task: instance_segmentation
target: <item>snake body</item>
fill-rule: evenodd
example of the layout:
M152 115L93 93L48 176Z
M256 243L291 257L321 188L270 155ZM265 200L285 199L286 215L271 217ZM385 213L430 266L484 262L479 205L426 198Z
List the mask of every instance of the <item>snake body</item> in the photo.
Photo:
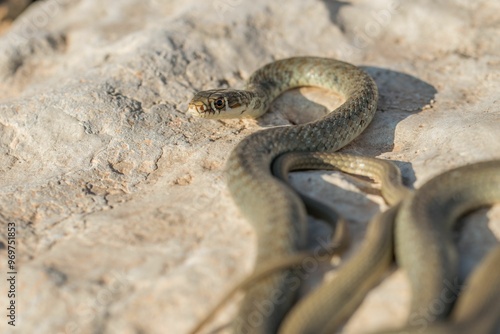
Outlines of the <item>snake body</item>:
M406 271L410 280L412 291L412 301L410 314L417 315L426 312L431 312L436 319L446 319L452 308L454 299L449 297L457 292L450 291L450 286L457 285L458 271L458 251L453 238L453 228L460 217L473 210L500 202L500 160L493 160L462 166L439 175L430 180L403 202L402 207L398 214L395 232L396 248L395 247L397 261ZM476 296L472 299L477 306L485 301L478 295L483 293L483 298L487 298L483 290L499 297L500 281L485 281L492 284L474 292ZM497 263L496 268L490 268L491 277L499 276L500 263ZM440 300L440 308L436 310L436 300ZM500 298L496 302L500 308Z
M197 93L189 105L188 113L206 118L257 117L265 112L274 98L288 89L303 86L317 86L333 90L343 95L345 103L318 121L295 126L270 128L252 134L241 141L232 152L227 163L228 186L237 205L255 229L258 241L256 270L267 271L266 263L288 259L303 247L306 234L306 213L302 201L288 186L273 177L270 166L274 159L290 152L329 152L338 150L360 134L370 122L375 112L378 95L376 85L368 75L353 65L331 59L308 57L300 57L276 61L261 68L250 77L246 90L213 90ZM370 288L376 283L390 264L392 255L392 223L396 217L396 251L398 261L409 274L413 292L412 313L418 312L419 308L430 309L443 290L443 283L456 277L457 255L449 232L459 216L478 207L500 201L500 161L472 165L457 169L437 177L412 194L401 186L398 173L393 171L391 166L361 157L354 170L336 156L322 155L313 162L310 154L306 154L304 168L330 168L332 163L339 169L381 179L383 196L393 207L375 219L357 256L340 271L339 277L302 302L288 315L279 333L329 333L348 317ZM281 270L280 272L260 281L248 289L237 319L234 323L234 333L248 333L261 334L276 333L285 313L289 307L299 280L293 274L292 270ZM490 274L483 264L474 276L471 284L477 287L486 282L494 288L480 290L484 303L469 290L463 301L459 300L451 316L455 326L438 324L428 329L436 333L458 332L459 327L490 330L497 320L500 310L498 280L500 269ZM500 260L500 247L485 262L490 266ZM451 303L436 318L445 320L451 308ZM419 332L410 319L406 332Z
M412 300L408 322L405 327L382 333L418 333L443 334L494 333L500 324L500 244L496 245L480 263L466 282L464 291L460 291L458 300L453 308L459 287L450 291L457 282L458 270L458 251L453 239L452 229L461 216L471 211L500 202L500 160L486 161L460 167L445 172L430 180L414 192L403 186L399 170L395 165L386 160L342 154L308 152L310 153L289 153L278 158L274 164L274 174L286 182L288 171L310 169L331 169L371 178L381 184L381 195L392 208L372 218L361 246L349 261L342 267L333 279L322 284L297 304L289 313L280 327L279 334L332 333L353 313L369 291L379 282L391 265L393 251L400 267L407 272L412 290ZM393 249L393 233L396 244Z
M393 164L388 161L372 158L335 153L323 153L313 152L307 153L295 152L280 156L273 165L274 174L286 182L288 171L311 169L333 169L347 173L359 175L376 180L381 186L380 190L384 198L392 208L374 217L368 227L363 243L350 260L341 267L337 274L333 279L323 283L303 299L298 302L285 318L279 330L279 334L324 333L332 333L354 312L369 291L380 281L392 262L393 254L393 222L399 207L398 203L409 194L410 190L403 185L399 169Z
M283 153L295 151L335 151L346 145L363 131L373 118L378 100L378 91L373 79L360 69L350 64L332 59L309 57L296 57L277 61L264 66L251 76L245 91L212 90L196 94L189 107L190 113L203 117L217 116L226 117L223 113L232 111L231 105L241 108L236 112L245 117L245 109L255 108L250 117L257 116L265 112L274 98L286 90L302 86L317 86L339 92L346 100L340 107L319 120L314 122L295 126L270 128L254 133L242 140L230 154L227 165L228 186L236 203L249 221L254 226L258 242L257 249L256 270L264 262L292 254L304 246L306 235L306 212L300 198L281 182L272 176L270 166L273 159ZM268 278L249 290L242 304L235 329L236 333L274 333L289 306L293 296L291 292L299 280L287 272Z

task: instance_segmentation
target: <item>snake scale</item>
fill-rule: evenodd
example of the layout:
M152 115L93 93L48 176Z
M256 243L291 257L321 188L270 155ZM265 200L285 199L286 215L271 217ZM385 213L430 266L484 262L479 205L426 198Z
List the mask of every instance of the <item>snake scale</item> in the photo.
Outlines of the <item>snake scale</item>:
M256 266L256 272L270 261L290 258L304 247L306 235L306 210L299 196L271 173L271 164L277 157L290 152L332 152L341 148L358 136L368 125L375 114L378 97L377 87L373 79L360 69L350 64L333 59L312 57L296 57L273 62L256 71L249 79L245 90L210 90L197 93L189 104L188 113L198 117L213 118L258 117L267 111L271 102L284 91L300 86L316 86L339 92L346 101L336 109L317 121L294 126L269 128L252 134L241 141L231 153L226 166L229 191L242 212L254 228L258 239ZM455 275L456 253L448 237L443 248L435 240L449 230L458 216L478 206L500 201L500 191L490 188L483 197L482 191L478 198L465 198L470 192L464 191L465 196L445 205L452 207L451 219L438 234L433 235L435 229L431 227L431 232L422 232L418 224L412 223L412 211L427 210L421 207L411 208L413 201L404 201L377 219L383 223L397 216L409 223L396 226L396 244L403 244L402 253L403 258L411 253L402 263L409 269L415 261L428 261L429 253L438 253L441 260L433 263L436 274L423 282L416 282L426 273L416 272L412 283L413 289L421 289L423 284L429 284L433 292L443 286L435 282L448 274ZM258 281L247 290L237 318L233 323L233 333L252 333L259 334L276 333L293 300L295 290L300 282L292 270L281 270L276 273ZM337 325L332 323L326 310L316 306L314 300L304 309L314 319L310 325L300 314L294 317L288 316L283 324L292 323L283 333L319 333L326 328L326 332ZM495 162L485 178L490 183L500 183L499 162ZM414 303L412 307L420 307L436 296L431 291ZM415 197L419 195L396 195L387 201L394 204L403 198ZM440 209L435 206L429 211L431 215ZM337 303L349 304L351 300L341 300ZM293 325L293 318L298 320L300 325ZM433 243L430 248L425 245L429 240ZM347 270L346 283L351 279ZM376 283L376 278L372 280L368 287ZM448 220L450 213L443 213ZM481 165L480 172L487 168ZM297 326L306 326L299 331ZM442 200L448 200L443 193ZM449 259L452 264L446 268ZM392 250L390 245L384 248ZM406 209L397 210L400 206Z

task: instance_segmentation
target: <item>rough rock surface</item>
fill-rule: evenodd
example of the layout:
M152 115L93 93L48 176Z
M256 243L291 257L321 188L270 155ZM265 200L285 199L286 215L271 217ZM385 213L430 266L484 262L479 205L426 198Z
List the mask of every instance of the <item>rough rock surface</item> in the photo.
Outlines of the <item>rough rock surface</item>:
M240 86L256 68L275 59L298 55L313 55L338 58L364 67L377 81L380 91L379 111L369 128L343 151L395 160L402 169L407 185L417 188L433 176L459 165L500 157L500 26L498 1L418 1L361 0L346 2L326 0L277 2L229 0L116 1L112 4L94 0L52 0L35 2L0 35L0 182L1 260L2 276L6 273L7 222L17 224L17 327L9 326L4 316L0 324L1 333L186 333L229 288L251 270L255 252L253 232L233 203L224 183L224 164L230 150L245 136L263 127L307 121L299 114L305 109L322 113L321 103L334 106L341 101L317 89L298 89L279 98L270 114L257 121L202 121L185 116L187 102L195 91L215 87ZM379 196L359 194L365 185L357 179L329 172L294 173L294 184L330 203L350 220L356 247L360 242L369 217L382 208ZM408 315L409 287L402 271L396 270L371 293L343 330L347 334L402 325ZM466 217L460 240L464 276L500 238L500 211L498 206ZM313 220L311 230L311 243L327 233L326 228ZM222 311L217 324L227 323L235 309L234 303ZM7 289L2 278L0 305L5 313ZM433 314L415 315L424 320Z

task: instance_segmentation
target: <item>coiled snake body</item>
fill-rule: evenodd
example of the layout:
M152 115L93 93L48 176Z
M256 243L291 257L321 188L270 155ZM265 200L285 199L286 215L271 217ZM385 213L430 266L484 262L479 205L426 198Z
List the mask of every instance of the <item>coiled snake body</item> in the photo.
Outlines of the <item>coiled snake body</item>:
M333 90L343 95L345 101L341 106L317 121L289 127L275 127L254 133L240 142L230 155L227 164L228 186L235 201L255 229L258 240L256 270L270 260L290 257L304 246L306 234L306 210L298 195L272 175L270 165L276 157L289 152L332 152L338 150L359 135L369 124L375 114L378 97L376 84L364 71L350 64L332 59L309 57L299 57L276 61L261 68L252 75L245 90L211 90L197 93L189 105L188 113L206 118L258 117L266 112L273 99L284 91L295 87L306 86L317 86ZM292 272L286 270L260 281L248 290L234 325L234 333L275 333L291 303L294 290L299 282ZM297 333L315 333L318 331L305 328ZM328 310L318 310L322 313Z

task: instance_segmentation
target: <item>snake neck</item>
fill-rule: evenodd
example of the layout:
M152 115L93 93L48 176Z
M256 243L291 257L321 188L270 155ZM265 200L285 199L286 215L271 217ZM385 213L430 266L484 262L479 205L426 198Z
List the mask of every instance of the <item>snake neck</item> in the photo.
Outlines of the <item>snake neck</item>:
M326 58L308 57L297 57L277 61L266 65L259 69L248 79L246 89L257 103L260 115L266 112L271 102L282 93L290 89L306 86L314 86L336 91L344 97L349 97L355 95L359 95L359 90L368 84L369 90L376 91L376 87L372 80L361 70L350 64Z

